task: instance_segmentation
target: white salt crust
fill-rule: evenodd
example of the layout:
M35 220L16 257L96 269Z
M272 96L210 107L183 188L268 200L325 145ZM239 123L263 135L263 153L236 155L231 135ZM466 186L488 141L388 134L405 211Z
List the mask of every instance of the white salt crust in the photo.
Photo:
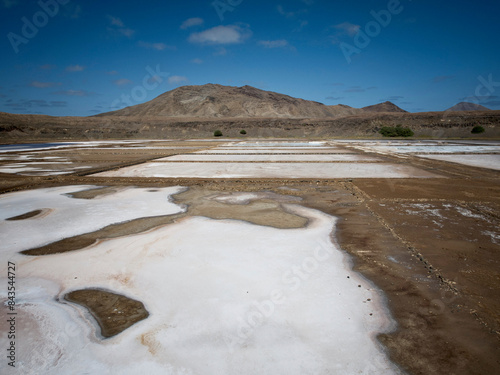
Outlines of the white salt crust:
M373 337L394 327L380 293L368 282L352 271L344 253L330 240L337 219L318 211L296 205L284 205L289 211L309 219L309 226L301 229L277 229L234 220L215 220L203 217L190 217L145 233L101 241L83 250L48 256L29 257L17 253L18 243L3 244L1 275L5 275L7 260L16 263L18 317L17 371L24 374L297 374L399 374ZM118 209L144 215L158 205L162 212L179 212L183 209L168 202L167 191L145 192L140 189L130 189L91 200L69 198L61 200L61 194L88 187L66 187L36 190L21 199L22 193L6 194L0 202L3 222L4 217L37 209L42 205L55 210L47 216L18 221L39 223L38 242L49 242L52 237L50 230L43 230L49 217L59 211L62 221L54 221L51 228L70 222L68 233L93 231L94 222L113 215ZM151 315L113 338L102 340L94 321L82 307L61 301L66 292L84 288L102 288L142 301ZM1 322L0 345L6 348L6 322ZM241 195L232 202L237 203L258 197ZM18 229L3 227L2 232L6 231L19 238ZM6 292L4 287L0 292L0 298L5 304ZM86 220L74 222L81 214ZM104 201L96 205L91 205L92 200ZM170 188L170 195L181 188ZM75 206L72 201L87 203ZM22 210L12 207L23 204ZM140 199L142 206L134 206Z

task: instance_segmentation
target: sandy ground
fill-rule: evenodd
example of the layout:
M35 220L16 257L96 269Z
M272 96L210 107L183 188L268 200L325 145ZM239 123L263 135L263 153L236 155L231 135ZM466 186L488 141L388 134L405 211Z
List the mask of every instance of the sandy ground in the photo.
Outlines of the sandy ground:
M92 174L140 165L166 156L192 153L195 149L133 149L129 147L85 150L76 154L70 149L45 150L39 157L64 157L75 165L84 164L91 167L83 173L75 169L66 175L26 176L11 173L1 174L0 187L3 193L72 185L110 186L112 192L132 185L151 189L185 186L190 189L175 196L175 202L189 206L188 212L175 215L191 215L217 219L235 219L278 228L299 228L306 224L303 220L283 210L273 194L300 199L300 205L320 211L338 218L336 236L340 248L350 254L354 268L384 292L391 313L397 324L397 330L377 336L390 357L402 370L410 374L500 374L500 251L500 176L498 171L414 156L409 153L402 159L396 154L353 147L346 141L346 151L383 160L433 174L435 178L417 178L413 175L390 178L374 175L368 178L358 175L303 177L289 173L285 176L254 176L250 178L237 177L221 179L216 176L187 178L129 177L100 176ZM97 240L143 232L169 223L171 219L160 217L133 220L121 225L104 227L87 234L84 242L73 240L73 249L77 250ZM168 142L169 147L197 146L202 153L217 146L228 147L223 142ZM231 196L242 192L264 194L258 201L247 204L227 204L224 200L245 203L245 196ZM10 223L18 223L42 213L12 211ZM18 163L22 153L7 153L13 160L0 160L1 164ZM96 195L106 194L106 188Z

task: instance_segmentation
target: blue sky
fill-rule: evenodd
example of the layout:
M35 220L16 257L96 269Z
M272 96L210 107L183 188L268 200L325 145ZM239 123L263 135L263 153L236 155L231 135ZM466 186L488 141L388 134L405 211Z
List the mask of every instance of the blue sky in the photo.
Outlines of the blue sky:
M461 101L470 101L500 110L500 4L499 0L463 1L391 0L387 1L267 0L193 0L95 1L61 0L0 0L0 112L77 116L87 116L144 102L179 86L212 83L234 86L246 85L332 105L342 103L358 108L389 100L411 112L444 110Z

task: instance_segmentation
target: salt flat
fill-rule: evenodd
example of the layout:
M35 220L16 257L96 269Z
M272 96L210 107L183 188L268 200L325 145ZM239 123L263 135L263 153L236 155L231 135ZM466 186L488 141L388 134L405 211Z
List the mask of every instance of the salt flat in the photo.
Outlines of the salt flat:
M240 154L232 155L190 154L186 154L182 155L177 155L159 159L155 161L207 161L229 162L233 161L272 162L281 162L286 161L291 162L302 161L319 162L324 161L339 162L380 161L380 159L371 156L347 154L315 155L310 154L300 155L296 154L290 155L238 155Z
M92 176L107 177L151 177L172 178L176 177L195 178L414 178L426 178L439 177L437 174L425 171L411 166L399 164L379 163L311 163L307 164L299 163L216 163L207 162L201 163L192 162L176 163L151 162L143 164L95 174Z
M4 243L3 254L19 268L17 282L24 286L18 290L17 309L19 320L18 331L23 333L18 351L18 369L24 374L108 373L131 374L216 374L227 373L250 374L260 373L313 374L343 373L398 374L398 370L389 360L375 339L376 334L394 328L380 293L374 286L350 269L349 262L330 238L337 219L319 211L287 203L286 209L309 220L307 227L296 229L279 229L233 220L215 220L203 217L191 217L144 233L101 241L81 250L48 256L28 257L16 252L24 246L13 242ZM112 291L142 301L150 313L149 317L116 336L103 340L93 318L80 306L62 302L65 293L83 288L98 288ZM40 207L39 200L47 205L60 203L53 194L65 194L70 188L57 190L35 189L22 208L15 208L12 199L20 199L19 193L5 195L0 206L8 208L3 217ZM97 198L91 214L106 216L120 197L120 192ZM140 199L150 207L167 205L170 213L182 211L182 207L172 205L164 195L154 192ZM23 220L42 225L38 234L42 242L54 240L49 231L43 230L43 225L56 211L50 211L46 216ZM88 205L68 208L65 221L89 211ZM258 199L260 195L245 194L236 197L236 202ZM79 230L93 231L93 219L79 224ZM1 230L19 238L12 227ZM1 334L0 344L6 346L6 335ZM0 290L0 299L6 300L5 290ZM128 190L139 199L140 191ZM231 203L224 194L221 198ZM78 202L83 199L67 198Z
M328 143L325 141L310 141L306 142L296 141L245 141L241 142L237 142L228 144L223 146L248 147L253 147L257 148L262 147L270 148L281 147L289 147L293 148L312 147L316 148L325 146Z
M355 151L345 149L328 147L320 148L264 148L266 149L258 148L226 148L218 147L207 150L197 151L194 153L205 154L259 154L263 153L270 154L309 154L307 153L315 154L319 154L326 153L324 154L350 153L354 153Z
M436 160L446 161L466 165L476 167L487 168L491 169L500 170L500 154L493 154L471 155L438 155L417 155L420 157Z
M116 144L124 146L132 144L140 144L144 142L139 140L121 140L117 141L95 141L73 142L61 142L39 143L22 144L8 145L0 145L0 153L10 152L17 151L23 152L24 151L30 151L34 150L38 151L43 150L49 150L65 148L70 147L98 147L104 145ZM144 141L148 143L156 141Z
M0 168L0 173L10 173L24 175L57 175L74 173L79 170L91 168L90 166L74 165L73 163L65 161L51 162L36 162L28 160L23 163L12 163L4 165Z
M417 154L426 153L484 153L500 152L500 145L486 145L480 144L474 145L452 144L454 143L438 144L438 142L424 144L406 143L377 144L360 142L359 144L353 143L351 146L378 152L403 153L413 153Z
M165 215L182 212L182 208L168 201L170 195L183 189L176 187L163 188L150 191L150 189L127 187L111 195L104 195L94 199L81 199L70 197L70 193L92 189L97 186L87 186L71 186L34 190L23 191L0 196L0 241L3 245L0 251L5 256L7 252L12 253L37 247L66 238L97 230L108 225L131 220L142 217ZM36 210L42 210L41 214L31 219L9 221L5 220Z
M0 180L0 258L0 282L7 286L7 260L17 266L18 370L24 374L196 374L249 373L324 374L386 374L399 373L389 359L415 373L497 373L499 319L498 233L498 152L479 147L498 147L498 142L374 141L247 141L215 140L80 143L55 149L11 150L0 155L0 167L15 173L3 173ZM82 301L64 299L71 292L88 292L96 289L132 302L122 310L110 302L100 317L89 312L92 306ZM127 320L136 315L132 301L142 304L149 314L110 337L99 329L107 319ZM359 271L383 289L384 294L353 270L341 248L351 254ZM0 346L6 347L8 324L0 320ZM398 325L396 332L385 302L385 294ZM91 166L93 174L75 173L82 166ZM0 289L0 302L7 303L6 289ZM7 372L6 363L0 361L0 373ZM166 180L182 176L182 181ZM465 166L467 161L480 168Z

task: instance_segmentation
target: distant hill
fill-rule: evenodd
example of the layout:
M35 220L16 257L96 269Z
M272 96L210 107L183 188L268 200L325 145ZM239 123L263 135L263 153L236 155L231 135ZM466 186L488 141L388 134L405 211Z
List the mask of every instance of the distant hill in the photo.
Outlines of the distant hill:
M341 113L342 115L343 116L356 115L360 114L364 112L362 109L354 108L347 105L341 104L337 104L339 105L332 105L328 106L330 109L334 111L334 113Z
M361 110L342 105L328 106L321 103L292 97L282 94L262 90L249 86L237 87L214 84L208 84L199 86L183 86L167 92L148 102L111 112L104 113L96 116L149 116L209 118L336 118L353 114L359 113Z
M378 104L365 107L361 108L366 112L375 112L377 113L384 112L409 113L396 105L389 101L386 101L386 102Z
M483 111L490 110L490 109L484 106L478 104L467 102L461 102L446 110L447 111Z

